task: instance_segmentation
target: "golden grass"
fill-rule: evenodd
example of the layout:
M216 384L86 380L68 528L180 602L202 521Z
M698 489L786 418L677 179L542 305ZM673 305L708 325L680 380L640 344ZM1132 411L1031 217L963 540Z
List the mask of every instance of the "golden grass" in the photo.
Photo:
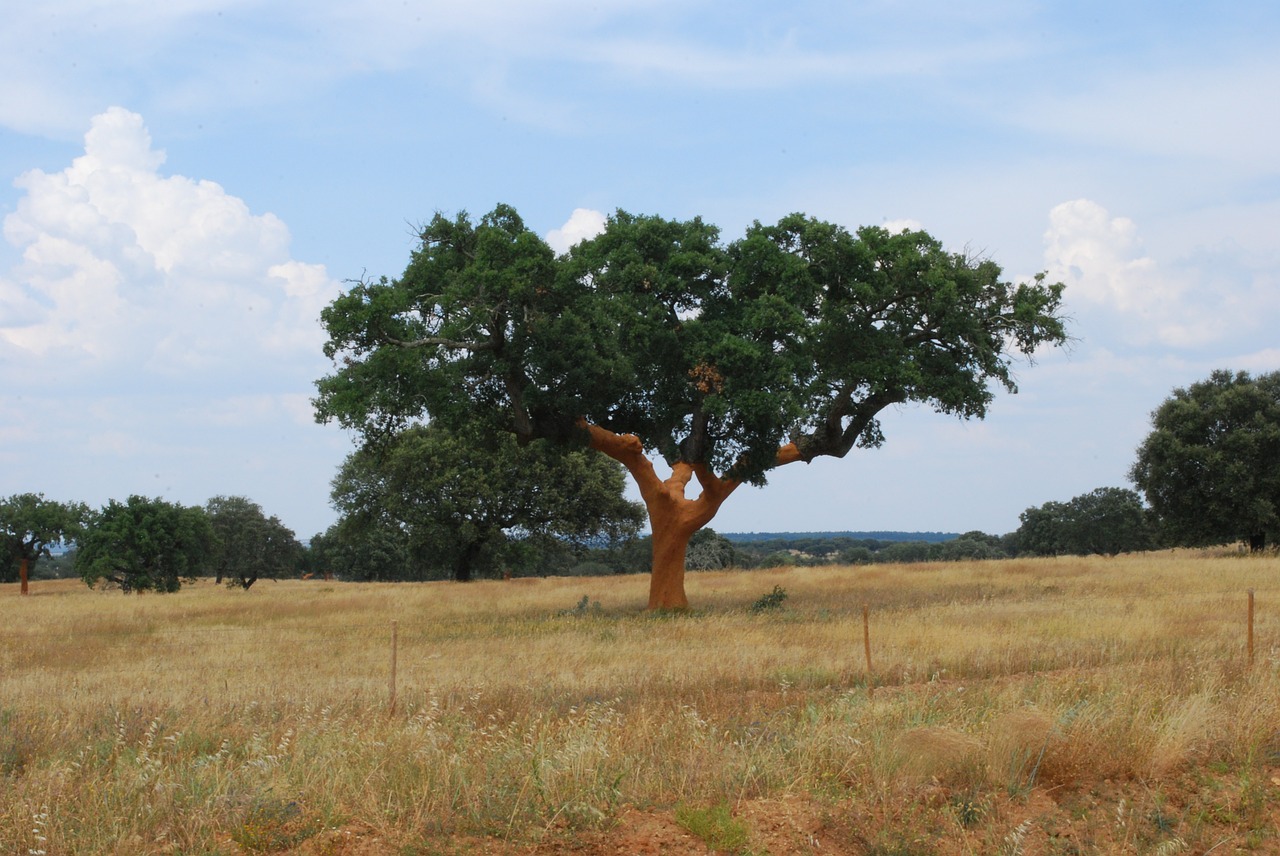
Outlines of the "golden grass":
M696 612L677 616L643 615L648 580L631 577L416 584L260 583L246 594L199 583L174 595L123 596L64 582L35 583L31 598L0 588L0 852L171 853L304 852L333 828L376 835L391 851L419 852L466 835L513 843L609 826L624 805L663 809L801 795L828 811L830 836L848 852L892 852L904 804L927 806L933 852L989 852L1041 842L1092 817L1091 840L1136 847L1213 846L1219 833L1274 845L1275 767L1280 766L1279 561L1166 553L1124 557L690 574L687 590ZM1172 819L1116 824L1114 810L1090 813L1088 798L1132 782L1148 804L1175 797L1184 810ZM1257 662L1245 663L1245 591L1257 590ZM753 615L749 605L778 584L790 594L784 611ZM862 604L870 605L873 676L864 673ZM389 710L392 622L397 628L396 710ZM1066 820L1028 809L1044 794L1058 800Z

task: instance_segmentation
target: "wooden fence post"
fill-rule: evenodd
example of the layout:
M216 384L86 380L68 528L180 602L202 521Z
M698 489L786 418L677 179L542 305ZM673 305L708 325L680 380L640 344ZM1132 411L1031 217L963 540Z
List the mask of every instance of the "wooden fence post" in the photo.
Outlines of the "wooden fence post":
M1247 632L1247 659L1250 666L1254 665L1254 625L1255 603L1255 591L1251 587L1248 591L1248 609Z
M396 709L397 675L398 631L398 621L392 620L391 648L391 657L389 691L389 715L394 715Z
M869 606L864 602L862 611L863 615L864 645L864 650L866 662L867 676L867 686L869 695L873 694L872 662L869 629Z

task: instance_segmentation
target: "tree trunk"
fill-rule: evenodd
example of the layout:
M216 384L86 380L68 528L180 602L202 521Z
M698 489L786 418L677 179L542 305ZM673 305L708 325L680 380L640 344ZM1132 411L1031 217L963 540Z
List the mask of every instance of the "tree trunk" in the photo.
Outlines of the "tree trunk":
M648 610L681 610L689 608L684 586L687 548L692 535L701 527L691 527L676 521L660 524L655 518L654 509L649 507L652 535L652 545L653 555Z
M20 594L25 595L29 594L28 583L29 563L28 558L24 556L19 561Z
M464 547L455 563L454 580L458 582L470 582L473 577L472 567L483 545L481 541L474 541L469 543Z
M652 464L644 454L641 441L635 435L620 435L582 421L580 426L588 431L591 447L622 463L636 481L649 515L652 532L653 559L648 610L681 610L689 608L684 586L686 550L692 535L712 520L723 502L738 487L739 481L717 477L705 464L680 461L673 466L672 475L664 481L658 478ZM801 459L793 443L779 449L776 464L780 465ZM695 477L703 490L694 500L685 496L686 487Z
M1266 537L1265 533L1251 535L1249 539L1250 551L1254 553L1260 552L1265 549L1266 541Z

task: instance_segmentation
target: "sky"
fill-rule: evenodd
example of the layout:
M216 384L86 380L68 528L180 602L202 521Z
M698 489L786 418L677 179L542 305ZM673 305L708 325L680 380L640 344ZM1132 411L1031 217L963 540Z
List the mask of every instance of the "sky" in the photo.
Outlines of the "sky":
M217 495L247 495L305 539L333 523L328 484L356 438L313 419L314 381L330 371L318 313L354 279L402 273L414 245L414 228L437 212L482 214L506 202L559 250L588 235L614 210L712 221L730 241L751 224L799 212L841 224L925 228L952 249L991 257L1016 282L1042 271L1065 284L1072 345L1016 364L1018 395L998 394L985 420L965 422L910 405L883 414L884 447L778 469L765 488L740 488L710 524L719 531L1014 531L1024 509L1128 482L1126 474L1160 401L1215 370L1280 371L1280 6L1269 0L1225 4L1014 0L797 2L437 0L45 0L0 8L0 497L28 491L96 506L137 493L195 506Z

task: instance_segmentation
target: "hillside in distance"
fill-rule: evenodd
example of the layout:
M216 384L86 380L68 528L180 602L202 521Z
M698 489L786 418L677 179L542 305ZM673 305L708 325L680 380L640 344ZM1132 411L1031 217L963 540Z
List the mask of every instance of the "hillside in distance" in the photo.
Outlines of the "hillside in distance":
M723 532L716 533L732 542L743 543L780 540L823 539L843 538L861 540L874 540L890 542L919 541L937 543L953 540L961 533L931 532L872 531L820 531L818 532L755 532L745 533Z

